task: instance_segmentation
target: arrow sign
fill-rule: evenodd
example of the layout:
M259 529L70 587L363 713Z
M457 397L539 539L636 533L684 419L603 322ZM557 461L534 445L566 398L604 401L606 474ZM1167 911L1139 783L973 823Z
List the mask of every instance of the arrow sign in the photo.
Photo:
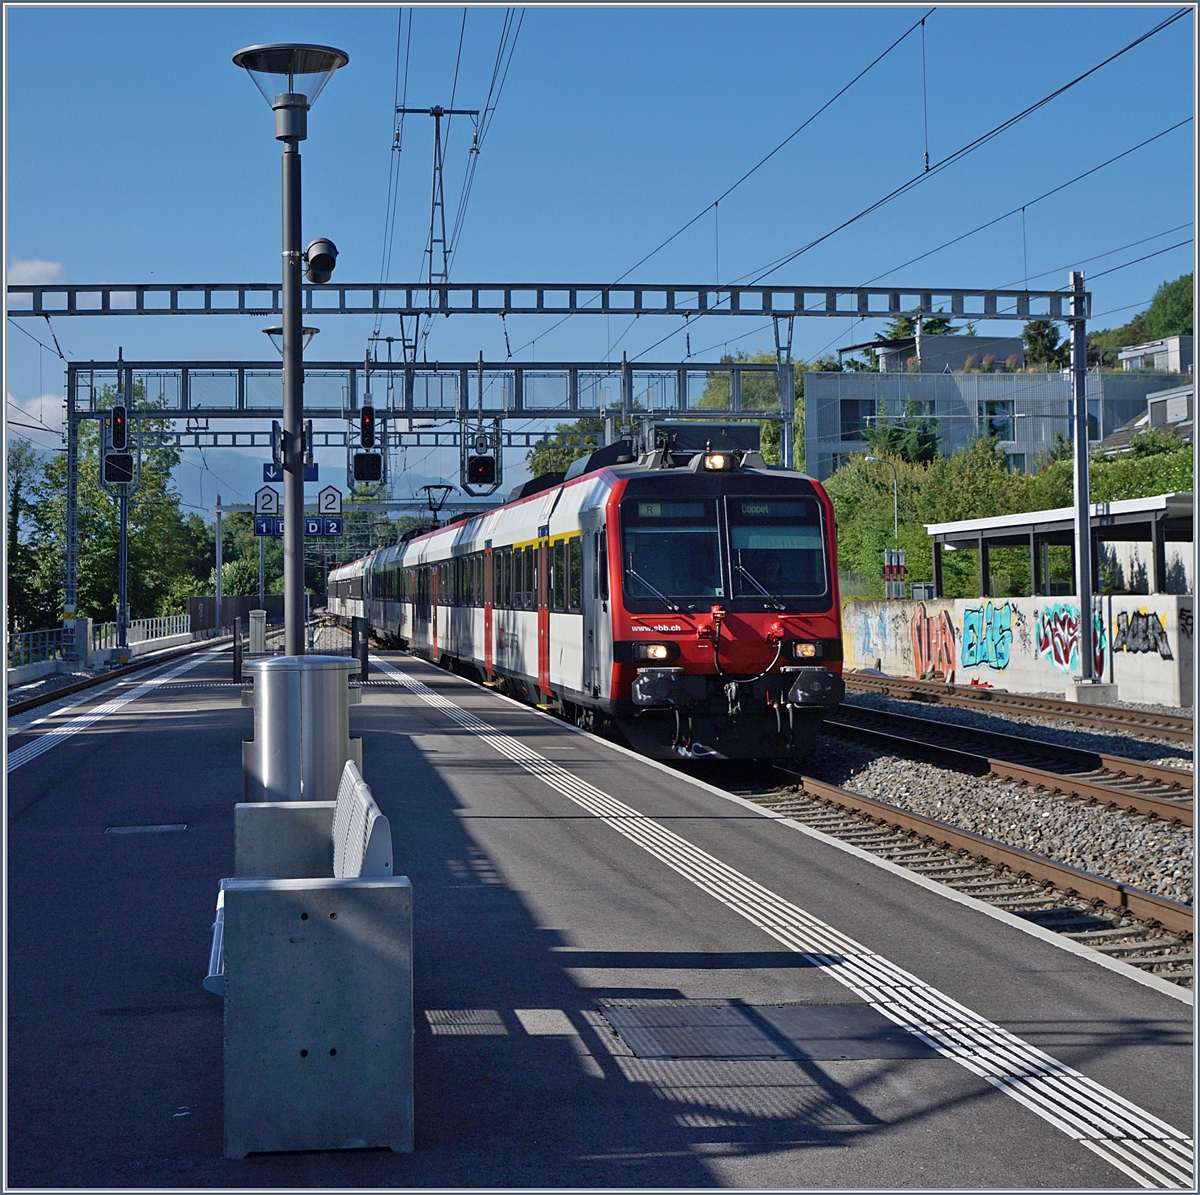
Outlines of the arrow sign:
M263 466L263 482L282 482L284 478L284 471L281 466L277 466L270 462L265 462ZM305 464L304 469L304 482L315 482L319 480L319 464L315 462L312 466Z
M268 486L264 486L255 493L254 504L254 514L259 515L278 515L280 508L280 498L278 492Z
M336 487L330 484L318 492L317 507L319 513L324 516L338 516L342 514L342 492Z

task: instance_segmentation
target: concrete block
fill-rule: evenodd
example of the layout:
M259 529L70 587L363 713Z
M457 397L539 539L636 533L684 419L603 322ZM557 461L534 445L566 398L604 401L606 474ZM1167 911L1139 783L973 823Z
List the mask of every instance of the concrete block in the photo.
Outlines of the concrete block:
M224 1155L239 1159L252 1152L387 1147L399 1152L413 1148L412 896L407 878L386 879L231 879L225 886L227 980L224 1029Z
M1105 705L1114 703L1118 699L1117 684L1103 682L1071 681L1068 690L1068 699L1084 704Z
M331 878L333 874L333 827L336 805L335 801L301 802L255 802L235 804L235 877Z

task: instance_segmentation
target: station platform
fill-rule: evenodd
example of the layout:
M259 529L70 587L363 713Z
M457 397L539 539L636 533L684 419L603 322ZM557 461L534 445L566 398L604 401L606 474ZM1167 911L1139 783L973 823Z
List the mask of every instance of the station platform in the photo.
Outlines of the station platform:
M233 805L242 795L240 742L252 734L225 652L208 652L11 728L8 743L8 1186L232 1187L1087 1187L1190 1186L1193 1061L1191 994L1153 988L718 790L697 767L685 776L403 654L379 655L350 729L363 739L363 774L392 827L396 873L410 876L414 892L415 1150L255 1155L233 1162L222 1155L222 1004L202 990L218 879L233 873Z

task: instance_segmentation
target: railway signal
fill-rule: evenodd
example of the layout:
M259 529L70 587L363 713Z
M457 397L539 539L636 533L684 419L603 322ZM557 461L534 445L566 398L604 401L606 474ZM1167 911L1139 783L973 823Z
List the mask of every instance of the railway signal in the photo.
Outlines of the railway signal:
M125 450L128 442L127 419L127 408L123 405L115 405L111 411L110 424L110 433L111 445L114 450L121 451Z
M360 443L363 448L374 448L376 440L376 429L375 410L373 405L366 405L361 408L360 419Z
M124 452L111 452L105 454L104 461L103 480L105 484L131 484L134 479L134 463L132 453Z
M482 485L494 485L496 478L496 462L495 457L488 455L476 455L470 457L468 461L468 481L473 484Z

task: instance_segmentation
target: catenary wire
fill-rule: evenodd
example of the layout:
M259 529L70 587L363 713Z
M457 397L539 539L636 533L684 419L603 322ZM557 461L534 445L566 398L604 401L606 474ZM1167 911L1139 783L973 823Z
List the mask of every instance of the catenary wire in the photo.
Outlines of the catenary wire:
M905 268L984 230L1030 207L1097 172L1191 122L1193 117L1189 116L1182 120L1078 175L986 222L871 279L862 285L870 285L901 269Z
M1103 60L1001 123L955 150L926 171L917 174L852 216L804 245L756 271L749 271L743 278L756 274L751 285L757 285L770 275L843 230L876 211L963 159L1078 85L1097 72L1191 12L1191 8L1181 8L1158 24Z
M855 76L762 159L716 199L664 240L616 279L612 285L616 285L663 249L715 207L724 198L740 185L868 73L920 25L918 20ZM570 319L572 315L566 315L537 336L538 339L544 337ZM520 346L515 352L520 353L531 341ZM936 9L930 9L921 20L932 14Z
M1174 131L1192 122L1193 117L1189 116L1165 129L1078 175L1056 186L1021 205L945 242L938 246L880 274L866 281L862 285L870 285L901 269L905 268L986 229L1019 212L1023 214L1026 207L1031 206L1082 180ZM641 357L680 332L691 329L689 324L668 334L637 356ZM1047 271L1032 277L1039 278L1046 276L1056 271ZM1004 285L1001 290L1017 285L1015 281ZM705 316L699 315L694 322ZM1099 257L1107 256L1100 253Z

